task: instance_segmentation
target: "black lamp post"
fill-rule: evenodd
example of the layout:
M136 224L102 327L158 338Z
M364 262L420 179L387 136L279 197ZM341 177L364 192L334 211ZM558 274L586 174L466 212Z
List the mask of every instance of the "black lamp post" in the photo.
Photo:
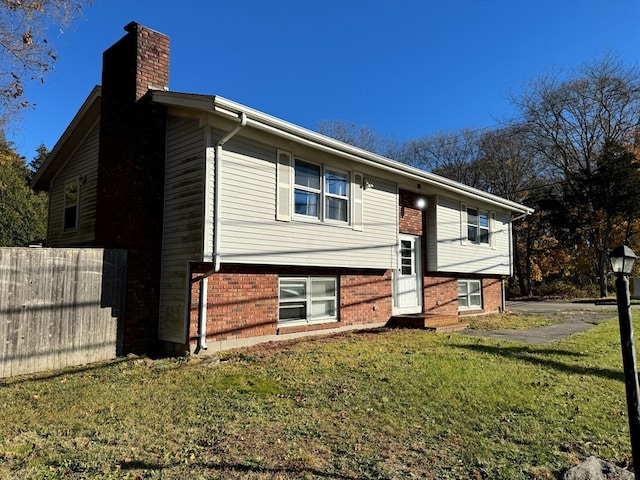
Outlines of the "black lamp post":
M639 389L631 314L628 276L631 272L634 263L637 257L628 246L620 246L609 253L613 271L616 275L616 293L622 353L630 432L631 447L636 480L640 480L640 416Z

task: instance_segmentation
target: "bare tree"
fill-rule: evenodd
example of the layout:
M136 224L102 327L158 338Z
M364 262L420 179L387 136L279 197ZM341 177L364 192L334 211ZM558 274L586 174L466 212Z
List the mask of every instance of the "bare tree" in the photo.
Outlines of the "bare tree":
M319 121L317 128L318 132L322 134L356 147L372 152L381 154L385 147L385 141L382 137L366 126L334 120Z
M470 186L479 186L479 175L475 165L479 155L478 131L465 129L460 132L441 133L409 141L404 148L403 157L398 160L411 165L443 176Z
M44 81L44 75L51 69L56 60L56 55L52 45L46 37L46 32L54 26L58 32L76 18L84 4L90 4L92 0L0 0L0 129L23 108L30 105L25 93L25 83L34 80Z
M621 214L610 203L602 202L603 183L608 183L607 189L626 188L624 184L610 185L617 177L604 174L611 158L620 158L621 152L611 153L612 146L631 145L640 120L640 73L637 68L626 67L609 54L601 60L583 65L571 78L562 79L558 76L548 76L535 80L515 102L520 108L530 136L530 144L547 169L547 177L557 182L557 188L551 190L565 230L571 230L571 240L584 251L591 251L594 256L594 273L599 282L601 295L606 294L606 259L612 238L611 220L613 215ZM634 160L625 155L626 167L631 172Z

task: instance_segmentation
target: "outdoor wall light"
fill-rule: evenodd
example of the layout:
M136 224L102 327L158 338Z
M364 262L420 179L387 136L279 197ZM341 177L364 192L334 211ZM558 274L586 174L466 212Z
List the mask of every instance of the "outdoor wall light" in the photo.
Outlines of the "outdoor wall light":
M627 275L631 273L634 263L637 257L631 249L625 245L616 248L609 254L614 274L625 274Z
M425 208L426 206L426 200L423 198L418 198L416 202L416 207L421 210Z

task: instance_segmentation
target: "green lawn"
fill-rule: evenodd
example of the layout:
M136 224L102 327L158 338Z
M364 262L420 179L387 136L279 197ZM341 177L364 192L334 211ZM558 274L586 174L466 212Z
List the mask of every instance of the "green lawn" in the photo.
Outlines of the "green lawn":
M444 479L502 479L559 478L565 470L591 454L622 465L631 460L617 323L614 319L583 333L547 346L532 346L467 337L461 334L437 334L416 330L381 330L267 345L207 358L156 360L129 358L112 363L42 375L0 381L0 478L41 479L45 478L152 479L246 478L393 479L425 478Z

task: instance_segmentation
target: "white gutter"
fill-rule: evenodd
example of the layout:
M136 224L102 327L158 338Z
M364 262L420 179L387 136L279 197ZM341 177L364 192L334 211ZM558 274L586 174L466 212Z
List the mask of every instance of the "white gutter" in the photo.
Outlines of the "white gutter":
M221 158L224 144L237 134L240 129L247 125L247 115L243 112L238 112L239 124L236 128L229 132L217 142L214 152L214 236L213 240L214 268L202 276L200 290L200 320L198 340L198 350L207 350L206 340L207 324L208 282L208 277L214 273L219 272L221 264L220 257L221 222L220 215L221 207L220 196Z
M334 139L237 103L219 96L202 95L159 91L153 91L153 100L168 106L187 109L211 112L237 119L243 113L247 118L247 125L283 138L366 165L447 190L493 205L519 213L532 214L534 209L483 191L370 152Z
M468 197L528 215L533 213L534 209L434 174L427 172L350 145L279 119L236 103L218 96L211 98L215 112L236 117L240 111L245 112L251 117L246 122L250 126L299 143L370 166L394 173L401 173L412 179L438 187L464 193Z

